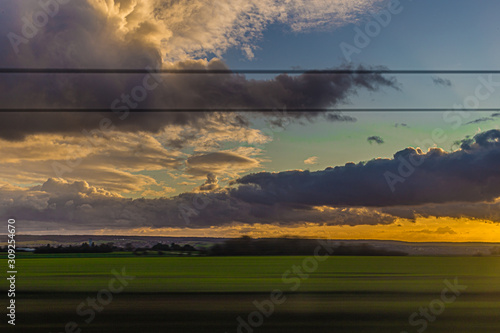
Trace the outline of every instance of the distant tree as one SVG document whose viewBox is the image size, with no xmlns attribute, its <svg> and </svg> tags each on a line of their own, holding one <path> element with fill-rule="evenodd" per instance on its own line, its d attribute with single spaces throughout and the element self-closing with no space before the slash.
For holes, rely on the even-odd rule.
<svg viewBox="0 0 500 333">
<path fill-rule="evenodd" d="M 158 243 L 152 247 L 152 250 L 161 251 L 169 251 L 171 250 L 169 245 L 167 244 Z"/>
<path fill-rule="evenodd" d="M 182 251 L 187 252 L 193 252 L 197 250 L 192 246 L 187 244 L 182 247 Z"/>
<path fill-rule="evenodd" d="M 60 245 L 56 247 L 51 247 L 49 243 L 45 246 L 39 247 L 35 249 L 35 253 L 108 253 L 113 251 L 113 244 L 103 244 L 96 246 L 90 247 L 87 243 L 83 243 L 79 246 L 72 246 L 64 247 Z"/>
<path fill-rule="evenodd" d="M 224 255 L 224 251 L 223 246 L 219 244 L 216 244 L 211 248 L 209 253 L 212 255 L 219 256 Z"/>
<path fill-rule="evenodd" d="M 170 248 L 173 251 L 182 251 L 182 247 L 180 245 L 173 243 L 171 243 Z"/>
</svg>

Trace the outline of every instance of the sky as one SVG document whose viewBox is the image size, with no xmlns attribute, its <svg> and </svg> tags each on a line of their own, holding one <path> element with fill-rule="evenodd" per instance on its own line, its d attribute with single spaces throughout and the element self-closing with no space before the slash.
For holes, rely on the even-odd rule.
<svg viewBox="0 0 500 333">
<path fill-rule="evenodd" d="M 313 74 L 306 70 L 342 69 L 437 70 L 498 70 L 500 2 L 492 0 L 395 1 L 381 0 L 220 0 L 215 3 L 201 0 L 51 0 L 36 2 L 2 0 L 0 8 L 0 63 L 2 68 L 163 69 L 208 71 L 202 74 L 0 74 L 0 199 L 0 215 L 17 218 L 20 234 L 102 234 L 229 237 L 248 235 L 255 237 L 295 236 L 346 239 L 381 239 L 411 241 L 479 241 L 496 242 L 500 240 L 500 107 L 500 74 Z M 210 70 L 276 70 L 277 74 L 213 74 Z M 447 111 L 407 112 L 412 108 L 451 109 Z M 143 112 L 154 108 L 178 110 L 174 112 Z M 53 112 L 66 108 L 83 110 L 79 112 Z M 366 108 L 392 111 L 347 111 Z M 48 112 L 26 112 L 34 107 Z M 225 109 L 242 110 L 237 112 L 221 112 Z M 286 74 L 289 69 L 304 72 Z"/>
</svg>

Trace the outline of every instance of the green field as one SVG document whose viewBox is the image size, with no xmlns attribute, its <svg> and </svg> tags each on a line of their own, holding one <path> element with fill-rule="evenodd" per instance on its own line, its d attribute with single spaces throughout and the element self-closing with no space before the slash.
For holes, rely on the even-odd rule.
<svg viewBox="0 0 500 333">
<path fill-rule="evenodd" d="M 441 299 L 441 292 L 446 286 L 444 280 L 454 281 L 456 277 L 459 284 L 468 287 L 452 302 L 446 303 L 444 311 L 428 322 L 425 332 L 500 332 L 500 257 L 331 257 L 315 266 L 302 265 L 308 257 L 148 257 L 114 256 L 71 258 L 58 257 L 40 258 L 27 255 L 17 261 L 17 332 L 64 332 L 64 325 L 71 320 L 84 332 L 237 332 L 239 316 L 246 319 L 256 308 L 253 303 L 270 301 L 272 291 L 278 289 L 284 293 L 281 304 L 275 304 L 273 313 L 263 317 L 263 323 L 249 328 L 254 332 L 415 332 L 424 325 L 409 325 L 409 317 L 421 307 L 428 307 L 431 302 Z M 90 317 L 76 314 L 77 307 L 89 297 L 95 298 L 100 290 L 107 289 L 113 277 L 112 269 L 136 277 L 128 281 L 122 292 L 112 294 L 112 300 L 102 308 L 88 325 L 84 320 Z M 299 273 L 291 271 L 294 266 L 302 267 Z M 240 332 L 250 332 L 247 328 Z"/>
</svg>

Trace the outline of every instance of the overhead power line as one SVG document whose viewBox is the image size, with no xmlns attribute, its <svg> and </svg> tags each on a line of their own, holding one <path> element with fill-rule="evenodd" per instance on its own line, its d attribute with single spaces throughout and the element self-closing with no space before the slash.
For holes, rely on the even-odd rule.
<svg viewBox="0 0 500 333">
<path fill-rule="evenodd" d="M 166 74 L 263 74 L 315 74 L 319 75 L 332 74 L 349 74 L 368 75 L 372 74 L 411 75 L 428 75 L 432 74 L 453 75 L 461 74 L 462 75 L 485 74 L 500 74 L 500 70 L 444 70 L 440 69 L 432 70 L 424 70 L 402 69 L 398 70 L 382 69 L 327 69 L 323 70 L 311 69 L 220 69 L 104 69 L 92 68 L 94 69 L 64 68 L 0 68 L 0 74 L 145 74 L 149 73 Z"/>
<path fill-rule="evenodd" d="M 318 109 L 314 108 L 295 108 L 289 109 L 267 108 L 213 108 L 209 109 L 205 108 L 178 108 L 158 108 L 156 109 L 130 109 L 129 112 L 148 112 L 152 113 L 163 112 L 285 112 L 289 113 L 300 112 L 443 112 L 452 111 L 475 112 L 500 112 L 500 108 L 479 108 L 475 109 L 469 108 L 462 108 L 458 109 L 448 108 L 337 108 L 322 108 Z M 99 113 L 114 112 L 109 108 L 92 108 L 88 109 L 82 108 L 60 108 L 56 109 L 42 108 L 0 108 L 0 112 L 92 112 Z"/>
<path fill-rule="evenodd" d="M 360 75 L 382 74 L 393 75 L 427 75 L 436 74 L 447 75 L 500 74 L 500 70 L 481 69 L 477 70 L 445 70 L 441 69 L 425 70 L 403 69 L 398 70 L 382 69 L 328 69 L 324 70 L 308 69 L 217 69 L 210 70 L 204 69 L 131 69 L 89 68 L 85 69 L 81 68 L 0 68 L 0 74 L 146 74 L 150 73 L 159 74 L 219 74 L 223 75 L 234 74 L 306 74 L 323 75 L 328 74 L 333 75 L 337 74 Z M 457 109 L 449 108 L 291 108 L 285 112 L 438 112 L 457 111 Z M 159 108 L 157 109 L 131 109 L 130 112 L 261 112 L 286 111 L 282 109 L 270 108 Z M 0 108 L 0 112 L 112 112 L 110 108 L 60 108 L 56 109 L 42 108 Z M 500 112 L 500 108 L 479 108 L 475 109 L 467 108 L 458 111 L 479 112 Z"/>
</svg>

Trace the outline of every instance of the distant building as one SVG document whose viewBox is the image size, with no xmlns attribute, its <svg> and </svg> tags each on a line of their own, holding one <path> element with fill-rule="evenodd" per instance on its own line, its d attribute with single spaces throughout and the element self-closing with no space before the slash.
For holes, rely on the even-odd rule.
<svg viewBox="0 0 500 333">
<path fill-rule="evenodd" d="M 16 248 L 17 251 L 22 252 L 33 252 L 36 250 L 33 248 Z"/>
</svg>

